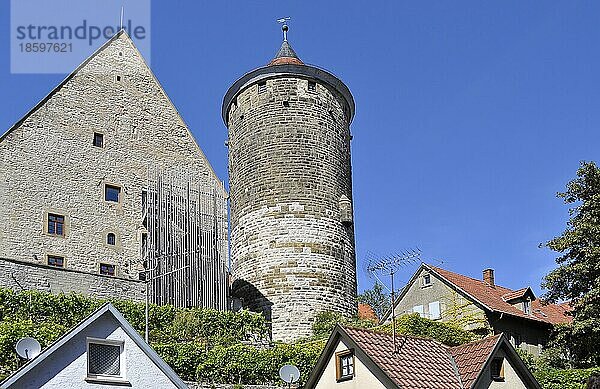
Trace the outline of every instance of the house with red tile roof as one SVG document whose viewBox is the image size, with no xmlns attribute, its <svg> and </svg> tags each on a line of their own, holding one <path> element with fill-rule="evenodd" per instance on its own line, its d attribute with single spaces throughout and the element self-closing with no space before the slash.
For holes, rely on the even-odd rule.
<svg viewBox="0 0 600 389">
<path fill-rule="evenodd" d="M 513 345 L 537 355 L 546 343 L 554 325 L 569 322 L 573 319 L 568 314 L 569 304 L 543 304 L 534 294 L 530 287 L 513 290 L 496 284 L 494 270 L 484 269 L 482 279 L 476 279 L 427 264 L 422 264 L 399 294 L 394 304 L 395 314 L 399 315 L 416 312 L 429 319 L 455 322 L 464 328 L 483 335 L 504 333 Z M 383 321 L 390 321 L 390 311 Z"/>
<path fill-rule="evenodd" d="M 422 389 L 486 389 L 490 388 L 523 389 L 540 389 L 539 385 L 511 345 L 501 333 L 481 340 L 454 347 L 450 347 L 432 339 L 401 335 L 396 336 L 395 342 L 392 335 L 364 329 L 344 327 L 338 325 L 330 337 L 315 367 L 308 378 L 305 389 L 380 389 L 399 388 Z"/>
</svg>

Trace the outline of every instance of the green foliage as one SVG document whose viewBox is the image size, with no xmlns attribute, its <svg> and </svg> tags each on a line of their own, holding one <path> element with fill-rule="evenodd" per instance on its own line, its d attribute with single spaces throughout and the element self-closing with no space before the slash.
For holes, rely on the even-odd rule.
<svg viewBox="0 0 600 389">
<path fill-rule="evenodd" d="M 600 368 L 592 368 L 588 369 L 572 369 L 568 370 L 556 369 L 540 369 L 534 373 L 534 375 L 543 389 L 584 389 L 586 386 L 586 381 L 593 372 L 600 373 Z"/>
<path fill-rule="evenodd" d="M 455 325 L 461 328 L 469 328 L 476 331 L 480 334 L 487 334 L 491 333 L 491 328 L 489 326 L 488 321 L 482 311 L 475 306 L 470 300 L 464 298 L 455 291 L 454 291 L 443 297 L 446 308 L 443 313 L 444 318 L 448 318 L 447 322 Z"/>
<path fill-rule="evenodd" d="M 4 321 L 0 322 L 0 376 L 4 377 L 16 370 L 22 363 L 15 351 L 14 347 L 18 340 L 24 337 L 32 337 L 39 341 L 42 347 L 46 347 L 65 332 L 65 327 L 59 324 L 53 323 L 39 323 L 28 320 L 20 320 L 18 321 Z"/>
<path fill-rule="evenodd" d="M 417 313 L 405 315 L 396 318 L 396 333 L 401 334 L 417 336 L 435 339 L 444 344 L 451 346 L 455 346 L 476 340 L 478 337 L 471 332 L 465 330 L 455 324 L 441 322 L 423 318 Z M 390 323 L 379 327 L 376 330 L 392 334 L 392 324 Z"/>
<path fill-rule="evenodd" d="M 374 323 L 369 320 L 360 320 L 356 317 L 350 318 L 337 312 L 327 312 L 318 313 L 312 326 L 313 335 L 312 339 L 319 339 L 328 338 L 337 324 L 362 328 L 369 328 L 374 326 Z"/>
<path fill-rule="evenodd" d="M 538 361 L 536 357 L 534 355 L 527 351 L 519 348 L 514 349 L 527 367 L 532 373 L 536 372 L 538 369 Z"/>
<path fill-rule="evenodd" d="M 401 334 L 425 337 L 435 339 L 447 345 L 452 346 L 463 344 L 478 339 L 477 335 L 463 329 L 459 326 L 455 324 L 431 320 L 426 318 L 422 318 L 419 314 L 410 314 L 401 316 L 396 318 L 396 333 Z M 392 324 L 390 323 L 376 327 L 369 321 L 361 321 L 349 319 L 338 313 L 332 312 L 322 312 L 318 314 L 312 327 L 314 336 L 316 339 L 328 337 L 333 330 L 336 324 L 361 328 L 369 328 L 373 327 L 374 330 L 391 334 L 392 332 Z"/>
<path fill-rule="evenodd" d="M 515 349 L 526 365 L 536 378 L 543 389 L 582 389 L 586 387 L 585 383 L 592 373 L 600 374 L 600 367 L 585 369 L 561 369 L 555 368 L 548 364 L 548 357 L 543 355 L 539 357 L 536 357 L 530 353 L 520 349 Z M 549 349 L 545 349 L 545 352 Z"/>
<path fill-rule="evenodd" d="M 383 292 L 383 286 L 379 282 L 375 282 L 373 288 L 364 291 L 360 294 L 357 297 L 358 302 L 362 303 L 367 304 L 373 309 L 378 319 L 381 320 L 384 315 L 390 308 L 390 298 L 387 294 Z"/>
<path fill-rule="evenodd" d="M 196 368 L 204 358 L 206 353 L 206 349 L 205 344 L 198 342 L 190 341 L 188 342 L 181 342 L 165 344 L 158 344 L 152 343 L 151 346 L 165 361 L 168 365 L 172 367 L 182 379 L 192 381 L 195 379 L 196 373 Z"/>
<path fill-rule="evenodd" d="M 196 368 L 214 346 L 227 347 L 249 339 L 258 340 L 268 338 L 268 324 L 263 316 L 245 311 L 236 313 L 219 311 L 208 309 L 180 309 L 169 305 L 159 306 L 150 304 L 149 312 L 150 343 L 165 360 L 184 379 L 195 379 Z M 45 347 L 88 316 L 106 301 L 72 293 L 56 295 L 37 291 L 16 292 L 0 288 L 0 377 L 7 375 L 18 368 L 20 361 L 14 350 L 14 346 L 19 338 L 26 336 L 35 337 Z M 145 304 L 123 300 L 111 300 L 111 302 L 140 334 L 144 333 L 145 319 Z"/>
<path fill-rule="evenodd" d="M 223 382 L 253 384 L 267 384 L 280 382 L 278 375 L 278 369 L 285 364 L 292 364 L 298 367 L 301 372 L 301 383 L 306 381 L 324 346 L 324 342 L 312 342 L 301 344 L 276 344 L 273 348 L 265 349 L 258 349 L 251 346 L 240 344 L 225 347 L 217 346 L 208 351 L 199 364 L 197 370 L 197 380 L 207 382 Z"/>
<path fill-rule="evenodd" d="M 600 365 L 600 348 L 596 346 L 600 343 L 600 169 L 592 162 L 582 162 L 577 172 L 577 177 L 568 183 L 565 193 L 558 193 L 558 197 L 571 206 L 566 230 L 559 236 L 545 243 L 547 247 L 561 254 L 556 260 L 558 267 L 545 276 L 542 286 L 548 289 L 545 298 L 552 302 L 567 300 L 572 302 L 573 310 L 573 322 L 571 326 L 562 328 L 559 337 L 568 339 L 564 344 L 564 354 L 570 358 L 575 366 L 583 367 Z"/>
</svg>

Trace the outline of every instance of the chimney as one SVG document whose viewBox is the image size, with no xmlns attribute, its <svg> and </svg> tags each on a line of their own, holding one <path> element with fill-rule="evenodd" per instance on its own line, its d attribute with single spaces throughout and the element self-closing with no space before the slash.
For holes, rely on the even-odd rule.
<svg viewBox="0 0 600 389">
<path fill-rule="evenodd" d="M 488 268 L 483 270 L 483 281 L 487 284 L 493 287 L 495 287 L 494 274 L 494 270 L 490 268 Z"/>
</svg>

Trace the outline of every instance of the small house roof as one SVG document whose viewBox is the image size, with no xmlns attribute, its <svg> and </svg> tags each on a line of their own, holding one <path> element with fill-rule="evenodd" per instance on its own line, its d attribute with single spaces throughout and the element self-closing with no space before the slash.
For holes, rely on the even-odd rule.
<svg viewBox="0 0 600 389">
<path fill-rule="evenodd" d="M 133 341 L 150 359 L 171 381 L 177 387 L 181 389 L 187 388 L 187 386 L 176 374 L 141 337 L 116 308 L 111 303 L 106 303 L 94 312 L 73 329 L 58 339 L 43 351 L 36 357 L 5 379 L 0 385 L 0 389 L 8 388 L 45 360 L 51 358 L 54 353 L 59 351 L 63 345 L 64 345 L 82 331 L 90 326 L 106 313 L 112 315 L 124 331 Z"/>
<path fill-rule="evenodd" d="M 394 351 L 394 344 L 392 335 L 371 330 L 338 326 L 334 330 L 327 343 L 322 354 L 307 381 L 306 388 L 314 388 L 319 381 L 327 363 L 333 354 L 339 341 L 343 341 L 349 348 L 353 348 L 356 356 L 386 388 L 445 389 L 470 389 L 476 387 L 480 380 L 485 376 L 484 372 L 501 347 L 504 351 L 506 356 L 522 381 L 530 388 L 540 389 L 540 386 L 504 336 L 500 334 L 456 347 L 449 347 L 433 339 L 403 335 L 397 335 L 396 340 L 398 351 Z"/>
</svg>

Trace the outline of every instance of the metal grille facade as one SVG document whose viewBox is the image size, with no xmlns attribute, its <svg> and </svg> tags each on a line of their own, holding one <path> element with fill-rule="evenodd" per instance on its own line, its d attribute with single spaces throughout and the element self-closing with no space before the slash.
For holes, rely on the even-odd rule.
<svg viewBox="0 0 600 389">
<path fill-rule="evenodd" d="M 228 255 L 227 220 L 227 201 L 223 184 L 212 180 L 203 180 L 180 173 L 169 174 L 156 170 L 149 170 L 147 188 L 142 197 L 143 215 L 143 222 L 148 234 L 143 241 L 142 254 L 148 270 L 148 279 L 150 283 L 149 295 L 152 302 L 158 304 L 170 304 L 180 307 L 202 307 L 227 310 L 227 271 Z"/>
</svg>

